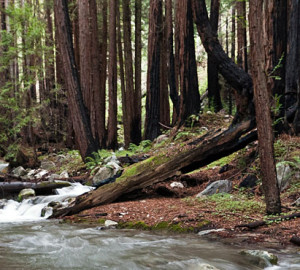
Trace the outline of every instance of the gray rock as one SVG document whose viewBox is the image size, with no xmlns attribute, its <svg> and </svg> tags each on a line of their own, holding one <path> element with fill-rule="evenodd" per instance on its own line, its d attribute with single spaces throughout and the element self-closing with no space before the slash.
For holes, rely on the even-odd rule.
<svg viewBox="0 0 300 270">
<path fill-rule="evenodd" d="M 52 174 L 48 177 L 48 181 L 52 181 L 51 182 L 56 180 L 57 179 L 61 178 L 60 177 L 60 175 L 56 174 Z"/>
<path fill-rule="evenodd" d="M 21 190 L 18 196 L 18 201 L 22 202 L 21 201 L 30 197 L 34 197 L 35 195 L 35 191 L 33 189 L 27 188 L 29 189 L 25 189 Z"/>
<path fill-rule="evenodd" d="M 69 178 L 69 175 L 67 171 L 63 171 L 59 176 L 61 178 Z"/>
<path fill-rule="evenodd" d="M 273 254 L 266 251 L 260 250 L 244 250 L 246 251 L 241 251 L 240 254 L 245 255 L 249 262 L 259 267 L 264 268 L 269 266 L 276 265 L 278 261 L 278 258 Z"/>
<path fill-rule="evenodd" d="M 180 189 L 184 188 L 184 185 L 180 182 L 172 182 L 170 185 L 171 188 L 182 188 Z"/>
<path fill-rule="evenodd" d="M 50 170 L 54 168 L 56 167 L 54 166 L 56 166 L 54 162 L 50 161 L 42 161 L 40 167 L 41 169 L 46 170 Z"/>
<path fill-rule="evenodd" d="M 232 189 L 232 182 L 228 180 L 218 180 L 220 181 L 216 181 L 207 186 L 203 191 L 196 195 L 196 197 L 200 197 L 204 195 L 212 195 L 218 193 L 229 193 Z"/>
<path fill-rule="evenodd" d="M 36 174 L 34 175 L 36 179 L 37 178 L 38 179 L 43 177 L 44 176 L 49 173 L 47 170 L 41 169 L 43 170 L 38 170 Z"/>
<path fill-rule="evenodd" d="M 111 153 L 113 154 L 105 159 L 104 160 L 104 164 L 112 163 L 116 163 L 118 166 L 120 163 L 118 159 L 114 153 Z"/>
<path fill-rule="evenodd" d="M 110 220 L 106 220 L 104 225 L 106 226 L 104 227 L 115 227 L 119 224 L 117 222 Z"/>
<path fill-rule="evenodd" d="M 292 206 L 300 207 L 300 196 L 296 201 L 292 203 Z"/>
<path fill-rule="evenodd" d="M 280 189 L 280 191 L 282 191 L 286 189 L 290 182 L 291 181 L 292 171 L 289 165 L 285 162 L 280 162 L 276 164 L 277 178 L 278 185 Z"/>
<path fill-rule="evenodd" d="M 96 185 L 101 181 L 108 178 L 112 177 L 114 174 L 114 170 L 112 168 L 106 167 L 101 167 L 95 175 L 92 180 L 94 186 L 95 185 Z"/>
<path fill-rule="evenodd" d="M 113 171 L 113 175 L 117 174 L 121 169 L 122 171 L 122 167 L 118 165 L 119 164 L 113 161 L 111 161 L 107 163 L 106 166 L 107 167 L 111 168 Z"/>
<path fill-rule="evenodd" d="M 0 172 L 3 173 L 7 173 L 9 164 L 7 163 L 2 163 L 1 159 L 0 161 Z"/>
<path fill-rule="evenodd" d="M 20 167 L 15 168 L 12 170 L 12 174 L 17 177 L 25 176 L 26 175 L 26 171 L 22 166 L 18 166 Z"/>
<path fill-rule="evenodd" d="M 41 211 L 41 217 L 48 217 L 52 214 L 53 210 L 51 207 L 45 206 Z"/>
<path fill-rule="evenodd" d="M 7 202 L 7 199 L 1 199 L 0 202 L 0 209 L 2 209 L 6 206 Z"/>
<path fill-rule="evenodd" d="M 68 158 L 64 155 L 61 154 L 56 157 L 56 162 L 60 162 L 60 163 L 66 160 Z"/>
<path fill-rule="evenodd" d="M 221 269 L 214 267 L 216 266 L 214 266 L 208 264 L 202 263 L 193 268 L 191 269 L 200 270 L 219 270 Z"/>
<path fill-rule="evenodd" d="M 169 137 L 165 134 L 163 134 L 159 136 L 155 139 L 155 144 L 160 144 L 162 142 L 167 140 L 168 138 Z"/>
</svg>

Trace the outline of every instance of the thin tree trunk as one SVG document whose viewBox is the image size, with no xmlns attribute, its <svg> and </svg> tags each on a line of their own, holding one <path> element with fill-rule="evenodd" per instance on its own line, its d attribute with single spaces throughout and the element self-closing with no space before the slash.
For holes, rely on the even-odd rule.
<svg viewBox="0 0 300 270">
<path fill-rule="evenodd" d="M 60 53 L 63 63 L 64 77 L 66 82 L 68 93 L 68 102 L 73 125 L 74 128 L 76 141 L 82 157 L 84 158 L 91 155 L 93 152 L 97 151 L 97 144 L 93 138 L 88 116 L 87 116 L 80 86 L 78 72 L 76 68 L 75 60 L 72 41 L 71 27 L 68 10 L 68 4 L 66 0 L 54 0 L 54 8 L 56 19 L 56 27 L 58 32 Z"/>
<path fill-rule="evenodd" d="M 117 59 L 116 52 L 117 54 L 116 33 L 116 16 L 117 2 L 114 0 L 110 0 L 109 5 L 109 55 L 108 76 L 109 98 L 109 103 L 108 126 L 108 132 L 107 147 L 111 149 L 117 149 Z"/>
<path fill-rule="evenodd" d="M 254 95 L 259 148 L 262 179 L 262 184 L 265 196 L 266 206 L 266 212 L 269 214 L 279 214 L 281 211 L 280 194 L 277 181 L 274 154 L 274 137 L 272 127 L 272 123 L 270 107 L 270 97 L 271 87 L 270 78 L 268 78 L 268 62 L 270 62 L 270 52 L 267 43 L 271 37 L 269 36 L 271 29 L 267 22 L 270 15 L 268 12 L 264 17 L 264 7 L 267 12 L 272 4 L 272 0 L 263 2 L 259 0 L 253 0 L 250 5 L 250 13 L 249 18 L 250 26 L 251 60 L 254 89 Z M 263 30 L 261 25 L 265 25 L 266 28 Z"/>
</svg>

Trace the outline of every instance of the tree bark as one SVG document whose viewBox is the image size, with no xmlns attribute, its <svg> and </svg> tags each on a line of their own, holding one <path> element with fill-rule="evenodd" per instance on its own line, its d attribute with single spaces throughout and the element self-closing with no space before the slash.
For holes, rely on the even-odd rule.
<svg viewBox="0 0 300 270">
<path fill-rule="evenodd" d="M 203 45 L 207 53 L 212 56 L 215 61 L 219 66 L 219 71 L 231 86 L 237 91 L 237 95 L 240 99 L 237 103 L 237 113 L 234 120 L 233 119 L 233 124 L 237 123 L 245 119 L 253 117 L 254 113 L 254 109 L 252 100 L 253 96 L 253 91 L 252 80 L 250 76 L 243 70 L 236 65 L 226 54 L 223 49 L 218 40 L 215 36 L 213 32 L 210 24 L 208 18 L 205 0 L 192 0 L 193 2 L 194 19 Z"/>
<path fill-rule="evenodd" d="M 174 150 L 173 154 L 167 156 L 164 154 L 150 158 L 139 163 L 126 168 L 121 177 L 113 183 L 105 185 L 87 194 L 81 196 L 77 198 L 75 205 L 61 210 L 53 214 L 52 218 L 75 214 L 85 209 L 91 208 L 103 204 L 113 202 L 123 195 L 140 189 L 169 178 L 175 175 L 180 171 L 185 173 L 206 165 L 213 161 L 225 156 L 245 147 L 249 143 L 256 140 L 256 130 L 243 137 L 241 136 L 253 128 L 252 122 L 248 121 L 237 125 L 223 132 L 222 131 L 212 132 L 202 137 L 187 145 L 189 149 L 183 152 Z"/>
<path fill-rule="evenodd" d="M 110 0 L 109 5 L 109 57 L 108 76 L 109 98 L 109 102 L 108 125 L 108 132 L 107 147 L 110 149 L 117 149 L 117 59 L 116 52 L 117 54 L 116 31 L 116 16 L 117 2 L 114 0 Z"/>
<path fill-rule="evenodd" d="M 216 112 L 220 111 L 222 108 L 222 104 L 220 94 L 220 87 L 218 77 L 218 65 L 210 55 L 208 55 L 207 66 L 208 89 L 208 93 L 209 107 L 212 108 Z M 218 34 L 219 12 L 220 5 L 220 1 L 218 0 L 211 0 L 210 21 L 211 26 L 215 36 L 217 38 Z"/>
<path fill-rule="evenodd" d="M 79 80 L 78 72 L 76 68 L 75 60 L 72 41 L 71 29 L 68 8 L 68 4 L 66 0 L 54 0 L 54 7 L 58 32 L 60 53 L 63 63 L 63 67 L 68 93 L 68 102 L 75 134 L 77 144 L 79 148 L 82 157 L 84 158 L 90 155 L 98 149 L 97 144 L 94 139 L 90 127 L 89 118 L 86 113 L 86 109 L 84 104 L 81 90 Z"/>
<path fill-rule="evenodd" d="M 272 123 L 270 107 L 270 100 L 271 84 L 267 68 L 270 61 L 270 52 L 267 43 L 270 37 L 268 34 L 271 29 L 264 21 L 269 19 L 270 14 L 268 12 L 264 17 L 264 8 L 268 11 L 269 5 L 273 5 L 272 0 L 268 0 L 263 3 L 259 0 L 253 0 L 250 5 L 250 12 L 249 17 L 250 27 L 251 61 L 254 89 L 254 94 L 256 117 L 258 135 L 260 159 L 262 178 L 262 185 L 264 190 L 266 205 L 266 212 L 269 214 L 279 214 L 281 210 L 280 193 L 277 181 L 276 170 L 274 156 L 274 137 L 272 127 Z M 267 26 L 263 31 L 262 25 Z"/>
<path fill-rule="evenodd" d="M 180 104 L 180 109 L 179 124 L 183 124 L 187 117 L 193 114 L 198 114 L 200 110 L 200 96 L 198 86 L 197 69 L 195 55 L 194 33 L 194 29 L 192 11 L 192 4 L 191 0 L 185 1 L 177 1 L 177 10 L 176 19 L 178 22 L 177 27 L 179 27 L 179 63 L 180 91 L 181 95 Z"/>
<path fill-rule="evenodd" d="M 148 48 L 148 60 L 147 83 L 146 112 L 145 127 L 145 133 L 144 138 L 150 140 L 154 140 L 160 133 L 160 127 L 159 123 L 160 119 L 160 79 L 160 64 L 161 44 L 162 10 L 162 0 L 150 0 L 149 25 Z"/>
</svg>

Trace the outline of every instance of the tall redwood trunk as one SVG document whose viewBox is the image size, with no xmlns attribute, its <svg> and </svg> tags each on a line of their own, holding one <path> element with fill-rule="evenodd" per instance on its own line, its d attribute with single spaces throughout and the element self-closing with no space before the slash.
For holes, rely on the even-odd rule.
<svg viewBox="0 0 300 270">
<path fill-rule="evenodd" d="M 116 55 L 117 51 L 116 36 L 116 16 L 117 2 L 114 0 L 110 0 L 109 5 L 109 55 L 108 76 L 109 98 L 108 128 L 107 147 L 111 149 L 117 149 L 117 59 Z"/>
<path fill-rule="evenodd" d="M 82 157 L 84 158 L 91 155 L 93 152 L 97 151 L 97 144 L 93 137 L 88 116 L 85 109 L 80 85 L 78 72 L 76 66 L 72 40 L 71 28 L 68 10 L 68 4 L 66 0 L 54 0 L 54 8 L 56 19 L 56 27 L 58 32 L 60 53 L 63 63 L 64 78 L 67 86 L 69 107 L 76 140 L 78 146 Z"/>
<path fill-rule="evenodd" d="M 262 184 L 265 196 L 266 208 L 266 212 L 269 214 L 279 214 L 281 211 L 280 192 L 278 187 L 274 155 L 274 137 L 272 127 L 272 123 L 270 105 L 270 96 L 272 84 L 270 83 L 271 79 L 268 75 L 268 69 L 270 61 L 270 49 L 267 43 L 272 36 L 270 36 L 272 30 L 270 24 L 266 23 L 270 18 L 271 14 L 268 10 L 273 4 L 273 0 L 267 0 L 263 2 L 260 0 L 251 0 L 250 7 L 249 21 L 250 25 L 251 61 L 254 90 L 254 95 L 259 148 L 262 179 Z M 264 15 L 264 8 L 266 12 Z"/>
<path fill-rule="evenodd" d="M 214 59 L 210 56 L 208 55 L 207 65 L 208 87 L 208 93 L 209 107 L 214 109 L 215 113 L 221 110 L 222 108 L 222 104 L 220 94 L 220 87 L 218 77 L 218 66 Z M 211 26 L 215 36 L 217 37 L 218 35 L 219 9 L 220 9 L 220 0 L 211 0 L 210 21 Z"/>
<path fill-rule="evenodd" d="M 185 1 L 177 1 L 177 12 L 176 17 L 177 23 L 177 27 L 179 27 L 179 61 L 180 91 L 181 95 L 180 106 L 180 117 L 179 124 L 183 124 L 187 117 L 193 114 L 199 113 L 200 109 L 200 96 L 198 86 L 197 69 L 195 55 L 194 33 L 194 29 L 192 11 L 191 0 Z"/>
<path fill-rule="evenodd" d="M 150 0 L 149 25 L 148 48 L 148 60 L 147 83 L 146 113 L 145 128 L 145 139 L 154 140 L 160 133 L 160 127 L 159 123 L 160 119 L 160 62 L 161 41 L 162 11 L 162 0 Z"/>
</svg>

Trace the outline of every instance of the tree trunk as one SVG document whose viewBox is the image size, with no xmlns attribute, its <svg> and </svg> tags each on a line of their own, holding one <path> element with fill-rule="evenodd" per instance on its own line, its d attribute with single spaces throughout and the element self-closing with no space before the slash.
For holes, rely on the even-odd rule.
<svg viewBox="0 0 300 270">
<path fill-rule="evenodd" d="M 117 2 L 114 0 L 110 0 L 109 5 L 109 57 L 108 76 L 109 98 L 109 102 L 108 125 L 108 130 L 107 147 L 111 149 L 117 149 L 117 59 L 116 52 L 117 54 L 116 31 L 116 16 Z"/>
<path fill-rule="evenodd" d="M 222 104 L 220 94 L 220 87 L 218 77 L 218 66 L 217 64 L 212 57 L 208 55 L 207 66 L 208 89 L 208 91 L 209 108 L 213 108 L 213 109 L 216 113 L 222 109 Z M 211 26 L 215 36 L 217 38 L 218 34 L 219 12 L 220 4 L 220 0 L 211 0 L 210 21 Z"/>
<path fill-rule="evenodd" d="M 276 171 L 274 156 L 274 137 L 272 127 L 272 123 L 270 107 L 270 100 L 271 86 L 270 79 L 268 76 L 268 62 L 270 62 L 270 52 L 266 43 L 269 41 L 270 36 L 268 36 L 271 30 L 269 25 L 265 23 L 270 17 L 270 13 L 266 12 L 264 17 L 264 7 L 266 11 L 273 4 L 272 0 L 268 0 L 264 3 L 259 0 L 253 0 L 250 5 L 250 13 L 249 17 L 250 27 L 251 53 L 251 60 L 254 89 L 254 94 L 256 117 L 259 144 L 259 148 L 262 179 L 262 185 L 264 190 L 266 205 L 266 212 L 269 214 L 278 214 L 281 212 L 280 193 L 277 182 Z M 266 26 L 263 32 L 262 25 Z"/>
<path fill-rule="evenodd" d="M 166 0 L 165 3 L 165 7 L 167 35 L 166 40 L 167 44 L 166 45 L 168 57 L 168 80 L 170 95 L 170 97 L 172 101 L 175 113 L 178 118 L 179 114 L 179 98 L 176 85 L 175 64 L 174 54 L 173 35 L 173 13 L 172 0 Z"/>
<path fill-rule="evenodd" d="M 237 113 L 234 120 L 233 119 L 233 124 L 241 121 L 245 119 L 253 117 L 254 113 L 254 109 L 252 101 L 253 94 L 252 81 L 251 77 L 243 70 L 236 65 L 226 54 L 220 44 L 217 38 L 215 37 L 208 19 L 206 5 L 204 0 L 192 0 L 193 2 L 194 19 L 203 45 L 207 53 L 213 57 L 215 61 L 219 66 L 219 71 L 227 81 L 237 92 L 237 96 L 239 97 L 239 101 L 237 101 Z"/>
<path fill-rule="evenodd" d="M 142 138 L 141 129 L 142 114 L 141 103 L 141 91 L 142 91 L 141 87 L 142 55 L 142 0 L 135 0 L 135 75 L 134 104 L 134 109 L 132 129 L 132 134 L 131 138 L 133 143 L 137 145 L 139 144 Z"/>
<path fill-rule="evenodd" d="M 54 0 L 54 9 L 57 23 L 56 27 L 58 31 L 60 55 L 61 55 L 63 63 L 64 77 L 66 82 L 68 93 L 68 101 L 72 122 L 74 128 L 76 141 L 82 157 L 85 158 L 90 155 L 98 149 L 97 144 L 93 138 L 88 116 L 87 116 L 80 86 L 79 78 L 75 62 L 72 40 L 71 28 L 68 10 L 68 4 L 66 0 Z"/>
<path fill-rule="evenodd" d="M 148 48 L 148 60 L 147 83 L 146 112 L 145 127 L 145 139 L 154 140 L 160 133 L 160 127 L 159 123 L 160 119 L 160 78 L 160 65 L 161 43 L 162 13 L 162 0 L 150 0 L 149 25 Z"/>
<path fill-rule="evenodd" d="M 179 63 L 180 91 L 181 95 L 180 106 L 180 117 L 179 124 L 183 124 L 187 117 L 193 114 L 198 114 L 200 110 L 200 96 L 198 86 L 197 69 L 195 55 L 194 32 L 194 27 L 193 22 L 191 0 L 185 1 L 177 1 L 177 11 L 176 18 L 178 22 L 179 32 Z"/>
<path fill-rule="evenodd" d="M 245 147 L 249 143 L 256 139 L 256 130 L 241 138 L 241 136 L 251 130 L 253 126 L 249 120 L 223 132 L 219 131 L 211 133 L 197 139 L 188 145 L 189 150 L 182 152 L 175 150 L 168 157 L 164 154 L 150 158 L 126 168 L 121 177 L 113 183 L 105 185 L 89 193 L 78 197 L 74 206 L 60 210 L 53 214 L 52 218 L 75 214 L 85 209 L 91 208 L 103 204 L 113 202 L 125 194 L 138 190 L 176 175 L 180 171 L 185 173 L 206 165 L 211 162 Z"/>
</svg>

